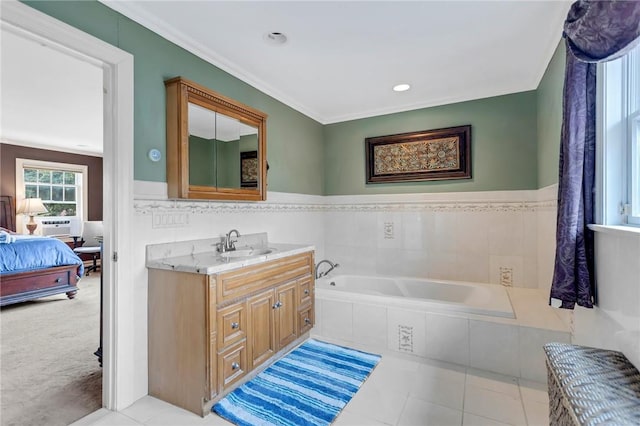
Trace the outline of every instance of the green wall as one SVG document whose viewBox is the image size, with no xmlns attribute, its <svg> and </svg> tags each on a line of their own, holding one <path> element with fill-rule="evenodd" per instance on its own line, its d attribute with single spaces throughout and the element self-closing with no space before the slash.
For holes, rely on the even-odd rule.
<svg viewBox="0 0 640 426">
<path fill-rule="evenodd" d="M 334 124 L 325 126 L 325 195 L 475 191 L 533 189 L 537 188 L 536 91 L 519 93 L 404 112 Z M 457 126 L 472 124 L 472 179 L 388 184 L 365 184 L 365 138 L 370 137 Z"/>
<path fill-rule="evenodd" d="M 165 154 L 165 101 L 164 80 L 180 75 L 263 111 L 269 115 L 267 128 L 268 190 L 321 195 L 505 190 L 534 189 L 557 182 L 562 86 L 564 59 L 562 45 L 556 51 L 538 90 L 465 102 L 339 123 L 324 126 L 201 59 L 96 1 L 24 1 L 29 5 L 120 48 L 134 55 L 134 179 L 166 182 L 166 162 L 153 163 L 146 157 L 150 148 L 158 148 Z M 472 179 L 390 184 L 365 184 L 365 138 L 369 137 L 456 126 L 472 124 Z"/>
<path fill-rule="evenodd" d="M 539 189 L 558 182 L 560 142 L 562 121 L 562 100 L 563 94 L 566 50 L 564 42 L 561 40 L 549 64 L 537 90 L 538 105 L 537 112 L 538 154 L 538 180 L 537 185 Z"/>
<path fill-rule="evenodd" d="M 165 96 L 164 81 L 171 77 L 182 76 L 267 113 L 267 156 L 270 166 L 267 183 L 269 190 L 296 193 L 323 194 L 323 152 L 322 147 L 323 129 L 321 124 L 287 106 L 159 36 L 153 32 L 95 1 L 24 1 L 28 5 L 122 49 L 134 55 L 134 179 L 141 180 L 166 182 L 165 154 L 162 161 L 154 163 L 147 159 L 147 152 L 154 147 L 165 153 Z"/>
</svg>

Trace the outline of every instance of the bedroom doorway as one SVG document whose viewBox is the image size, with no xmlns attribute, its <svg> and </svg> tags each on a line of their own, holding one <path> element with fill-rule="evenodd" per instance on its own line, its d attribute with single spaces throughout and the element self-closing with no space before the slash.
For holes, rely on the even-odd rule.
<svg viewBox="0 0 640 426">
<path fill-rule="evenodd" d="M 2 1 L 1 6 L 0 23 L 3 29 L 94 64 L 98 64 L 102 69 L 104 95 L 103 100 L 103 212 L 104 232 L 102 264 L 103 285 L 102 340 L 103 365 L 102 384 L 102 407 L 113 410 L 121 409 L 130 403 L 127 399 L 126 369 L 132 361 L 118 355 L 122 352 L 126 353 L 126 343 L 130 338 L 126 331 L 116 333 L 118 320 L 129 315 L 126 300 L 130 297 L 131 279 L 128 273 L 131 255 L 130 231 L 133 201 L 132 189 L 133 185 L 133 58 L 130 54 L 72 27 L 17 1 Z"/>
</svg>

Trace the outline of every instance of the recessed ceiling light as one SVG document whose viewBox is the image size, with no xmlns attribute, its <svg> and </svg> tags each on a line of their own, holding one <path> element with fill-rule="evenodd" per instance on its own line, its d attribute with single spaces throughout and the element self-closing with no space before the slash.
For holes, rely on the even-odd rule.
<svg viewBox="0 0 640 426">
<path fill-rule="evenodd" d="M 277 45 L 281 45 L 286 43 L 287 41 L 287 36 L 284 34 L 280 32 L 271 32 L 266 34 L 265 33 L 264 39 L 270 44 Z"/>
<path fill-rule="evenodd" d="M 409 90 L 411 86 L 408 84 L 404 83 L 402 84 L 394 85 L 393 90 L 397 92 L 401 92 Z"/>
</svg>

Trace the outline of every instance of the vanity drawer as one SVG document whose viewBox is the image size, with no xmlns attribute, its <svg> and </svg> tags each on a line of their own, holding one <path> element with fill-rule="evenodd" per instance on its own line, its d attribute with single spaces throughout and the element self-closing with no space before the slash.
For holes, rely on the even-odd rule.
<svg viewBox="0 0 640 426">
<path fill-rule="evenodd" d="M 237 342 L 246 338 L 247 323 L 246 310 L 246 302 L 241 302 L 219 309 L 217 315 L 218 334 L 217 338 L 218 344 L 218 352 L 229 346 Z"/>
<path fill-rule="evenodd" d="M 298 328 L 299 332 L 298 335 L 301 335 L 306 332 L 313 328 L 314 322 L 314 312 L 313 305 L 312 305 L 298 312 Z"/>
<path fill-rule="evenodd" d="M 301 307 L 310 304 L 313 298 L 313 285 L 311 277 L 306 277 L 298 280 L 298 306 Z"/>
<path fill-rule="evenodd" d="M 243 340 L 236 345 L 229 348 L 218 356 L 218 370 L 220 373 L 220 389 L 224 390 L 246 375 L 247 371 L 247 360 L 246 341 Z"/>
<path fill-rule="evenodd" d="M 222 273 L 217 276 L 217 300 L 219 304 L 249 295 L 281 283 L 306 276 L 311 276 L 313 268 L 313 252 L 308 252 L 297 255 L 290 256 L 259 264 L 245 267 L 235 270 Z"/>
</svg>

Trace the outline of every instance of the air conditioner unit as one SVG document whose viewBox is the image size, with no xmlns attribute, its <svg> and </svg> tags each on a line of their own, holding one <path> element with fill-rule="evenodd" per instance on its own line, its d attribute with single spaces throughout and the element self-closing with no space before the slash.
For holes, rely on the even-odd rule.
<svg viewBox="0 0 640 426">
<path fill-rule="evenodd" d="M 71 235 L 71 222 L 69 219 L 59 220 L 43 219 L 42 222 L 42 236 L 52 236 Z"/>
</svg>

